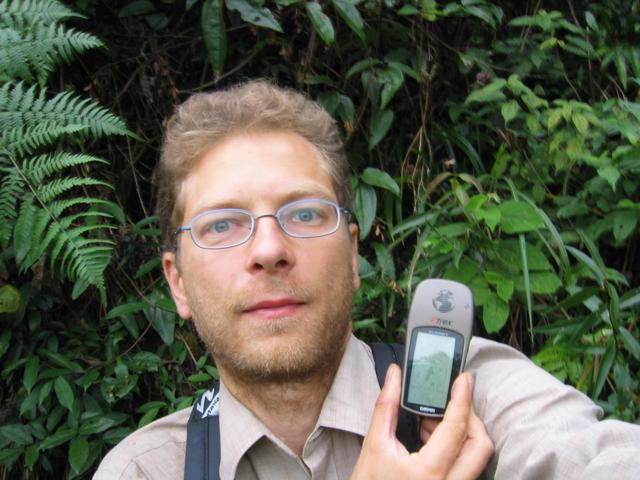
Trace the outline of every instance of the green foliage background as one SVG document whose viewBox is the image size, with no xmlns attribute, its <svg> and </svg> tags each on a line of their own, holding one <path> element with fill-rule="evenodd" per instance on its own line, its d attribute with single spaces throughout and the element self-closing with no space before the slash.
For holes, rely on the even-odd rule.
<svg viewBox="0 0 640 480">
<path fill-rule="evenodd" d="M 190 404 L 217 374 L 189 324 L 177 318 L 159 269 L 159 243 L 150 178 L 157 159 L 163 121 L 188 94 L 262 76 L 307 92 L 336 117 L 346 137 L 362 243 L 360 271 L 363 281 L 354 306 L 354 329 L 362 339 L 402 339 L 404 317 L 416 282 L 426 277 L 446 277 L 470 284 L 477 304 L 478 333 L 509 343 L 531 355 L 538 364 L 597 400 L 608 416 L 639 422 L 638 371 L 640 363 L 638 221 L 640 217 L 640 50 L 635 39 L 640 32 L 639 1 L 541 2 L 400 0 L 368 1 L 158 0 L 108 1 L 2 0 L 0 4 L 0 473 L 3 478 L 88 478 L 105 452 L 135 428 Z"/>
</svg>

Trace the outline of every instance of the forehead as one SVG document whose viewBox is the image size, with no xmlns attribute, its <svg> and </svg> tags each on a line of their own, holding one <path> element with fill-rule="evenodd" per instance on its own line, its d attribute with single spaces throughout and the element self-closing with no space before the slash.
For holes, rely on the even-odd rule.
<svg viewBox="0 0 640 480">
<path fill-rule="evenodd" d="M 274 209 L 284 202 L 304 197 L 321 197 L 335 200 L 336 196 L 334 191 L 329 168 L 316 148 L 299 134 L 287 131 L 260 131 L 238 133 L 224 139 L 209 150 L 195 165 L 183 182 L 179 198 L 183 212 L 183 220 L 210 208 L 234 206 L 254 210 L 263 208 Z"/>
</svg>

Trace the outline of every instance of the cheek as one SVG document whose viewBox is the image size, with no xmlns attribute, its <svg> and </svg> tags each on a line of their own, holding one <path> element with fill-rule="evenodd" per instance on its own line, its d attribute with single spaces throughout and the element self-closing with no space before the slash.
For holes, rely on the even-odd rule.
<svg viewBox="0 0 640 480">
<path fill-rule="evenodd" d="M 198 290 L 208 290 L 213 295 L 222 290 L 229 284 L 234 263 L 230 261 L 218 258 L 217 252 L 201 250 L 196 252 L 192 251 L 185 255 L 182 264 L 183 275 L 185 287 Z"/>
</svg>

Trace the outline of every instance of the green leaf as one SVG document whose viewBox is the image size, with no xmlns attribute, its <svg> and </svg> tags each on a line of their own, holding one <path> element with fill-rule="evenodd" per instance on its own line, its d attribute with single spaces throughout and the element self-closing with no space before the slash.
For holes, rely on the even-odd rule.
<svg viewBox="0 0 640 480">
<path fill-rule="evenodd" d="M 39 393 L 39 389 L 37 386 L 20 404 L 19 412 L 20 416 L 24 416 L 33 409 L 35 408 L 38 403 Z"/>
<path fill-rule="evenodd" d="M 140 267 L 136 272 L 134 276 L 134 280 L 140 278 L 158 268 L 161 267 L 161 261 L 160 257 L 154 257 L 149 260 L 142 265 Z"/>
<path fill-rule="evenodd" d="M 124 316 L 133 313 L 145 310 L 145 309 L 149 308 L 149 304 L 146 302 L 132 302 L 130 303 L 122 304 L 115 307 L 108 312 L 105 318 L 107 320 Z"/>
<path fill-rule="evenodd" d="M 16 288 L 9 284 L 0 287 L 0 313 L 14 313 L 18 311 L 20 304 L 21 297 L 20 293 Z"/>
<path fill-rule="evenodd" d="M 17 461 L 24 451 L 23 447 L 6 447 L 1 449 L 0 450 L 0 465 L 10 465 Z"/>
<path fill-rule="evenodd" d="M 537 230 L 541 228 L 545 225 L 543 220 L 536 210 L 526 202 L 514 200 L 508 200 L 499 205 L 501 215 L 500 222 L 501 229 L 506 233 L 520 233 Z"/>
<path fill-rule="evenodd" d="M 483 103 L 506 99 L 505 95 L 501 92 L 502 88 L 507 84 L 507 80 L 500 78 L 496 78 L 489 84 L 477 90 L 471 92 L 465 101 L 465 104 L 476 102 Z"/>
<path fill-rule="evenodd" d="M 146 425 L 153 421 L 157 416 L 160 410 L 160 407 L 154 407 L 145 412 L 143 416 L 140 419 L 138 423 L 138 428 L 141 428 Z"/>
<path fill-rule="evenodd" d="M 614 56 L 614 60 L 619 79 L 624 89 L 626 89 L 628 82 L 628 77 L 627 62 L 625 57 L 622 51 L 617 51 Z"/>
<path fill-rule="evenodd" d="M 39 357 L 34 355 L 30 357 L 25 368 L 23 380 L 23 384 L 25 387 L 28 393 L 30 393 L 37 380 L 38 376 L 39 366 Z"/>
<path fill-rule="evenodd" d="M 79 373 L 83 371 L 83 368 L 77 363 L 60 354 L 61 353 L 54 352 L 44 348 L 42 348 L 37 351 L 42 356 L 46 356 L 50 360 L 58 365 L 75 373 Z"/>
<path fill-rule="evenodd" d="M 588 132 L 589 124 L 586 118 L 579 113 L 575 112 L 572 115 L 572 121 L 577 130 L 580 134 L 584 135 Z"/>
<path fill-rule="evenodd" d="M 516 117 L 517 114 L 520 109 L 518 102 L 512 99 L 511 101 L 504 103 L 501 108 L 501 113 L 504 120 L 506 125 L 507 124 Z"/>
<path fill-rule="evenodd" d="M 314 28 L 326 45 L 331 45 L 335 40 L 335 33 L 333 25 L 329 17 L 324 13 L 320 4 L 316 2 L 305 2 L 305 8 L 308 14 Z"/>
<path fill-rule="evenodd" d="M 271 29 L 281 33 L 284 33 L 280 25 L 268 8 L 255 6 L 249 0 L 226 0 L 226 5 L 229 10 L 233 10 L 239 12 L 243 20 L 254 25 Z"/>
<path fill-rule="evenodd" d="M 636 212 L 633 210 L 618 210 L 613 215 L 613 233 L 616 241 L 621 242 L 627 239 L 634 231 L 638 221 Z"/>
<path fill-rule="evenodd" d="M 0 427 L 0 439 L 5 439 L 11 442 L 21 446 L 25 446 L 30 444 L 33 442 L 33 438 L 26 425 L 18 424 L 7 424 Z"/>
<path fill-rule="evenodd" d="M 574 247 L 567 245 L 567 251 L 573 255 L 578 261 L 582 263 L 590 269 L 593 273 L 597 281 L 600 286 L 604 286 L 604 281 L 606 276 L 605 273 L 595 260 L 583 252 Z"/>
<path fill-rule="evenodd" d="M 5 354 L 8 349 L 9 348 L 12 336 L 12 331 L 8 329 L 5 329 L 0 336 L 0 358 Z"/>
<path fill-rule="evenodd" d="M 70 443 L 68 456 L 69 462 L 72 468 L 76 472 L 80 472 L 87 459 L 89 455 L 89 444 L 86 438 L 82 436 L 74 438 Z"/>
<path fill-rule="evenodd" d="M 354 203 L 354 212 L 358 223 L 360 240 L 365 239 L 368 235 L 375 219 L 377 207 L 377 196 L 375 191 L 371 186 L 364 184 L 360 184 L 356 187 Z"/>
<path fill-rule="evenodd" d="M 224 70 L 224 66 L 227 54 L 227 41 L 226 28 L 224 16 L 224 0 L 205 0 L 202 7 L 201 22 L 201 26 L 203 34 L 203 38 L 208 55 L 208 59 L 212 66 L 215 75 L 220 75 Z"/>
<path fill-rule="evenodd" d="M 79 435 L 86 435 L 95 434 L 103 432 L 129 418 L 125 416 L 121 421 L 116 418 L 109 417 L 103 416 L 98 416 L 90 419 L 82 423 L 78 431 Z"/>
<path fill-rule="evenodd" d="M 495 295 L 492 294 L 483 300 L 483 324 L 488 333 L 498 332 L 505 326 L 509 313 L 509 308 L 506 302 Z"/>
<path fill-rule="evenodd" d="M 372 150 L 387 134 L 394 120 L 394 113 L 390 110 L 385 110 L 383 111 L 376 111 L 373 115 L 371 121 L 369 144 L 369 150 Z"/>
<path fill-rule="evenodd" d="M 153 328 L 158 333 L 165 344 L 170 346 L 173 342 L 174 338 L 175 324 L 176 316 L 173 312 L 169 312 L 158 308 L 153 307 L 145 311 L 145 314 L 150 321 Z"/>
<path fill-rule="evenodd" d="M 354 75 L 362 72 L 362 71 L 371 69 L 371 67 L 381 64 L 382 62 L 379 60 L 371 58 L 367 58 L 357 62 L 347 71 L 346 78 L 347 79 Z"/>
<path fill-rule="evenodd" d="M 376 168 L 370 167 L 365 169 L 360 178 L 366 183 L 373 186 L 383 188 L 390 191 L 395 195 L 400 195 L 400 188 L 393 178 L 388 173 Z"/>
<path fill-rule="evenodd" d="M 191 375 L 188 377 L 188 381 L 192 383 L 196 383 L 209 382 L 212 380 L 212 376 L 207 373 L 198 373 Z"/>
<path fill-rule="evenodd" d="M 73 409 L 74 396 L 73 391 L 69 383 L 65 377 L 57 377 L 54 383 L 54 390 L 58 399 L 59 403 L 70 411 L 74 410 Z"/>
<path fill-rule="evenodd" d="M 421 12 L 414 6 L 412 5 L 403 5 L 396 13 L 400 16 L 410 16 L 417 15 Z"/>
<path fill-rule="evenodd" d="M 536 294 L 553 294 L 562 286 L 562 282 L 558 276 L 551 272 L 531 272 L 530 277 L 531 291 Z"/>
<path fill-rule="evenodd" d="M 500 209 L 496 206 L 491 206 L 487 208 L 481 208 L 477 210 L 476 214 L 479 220 L 483 220 L 490 229 L 491 231 L 495 231 L 496 226 L 499 224 L 501 217 L 501 213 Z"/>
<path fill-rule="evenodd" d="M 150 352 L 137 352 L 133 357 L 129 363 L 131 370 L 135 372 L 140 373 L 152 371 L 157 371 L 162 364 L 162 360 L 157 354 Z"/>
<path fill-rule="evenodd" d="M 625 327 L 620 327 L 619 331 L 621 336 L 622 341 L 625 347 L 633 356 L 636 360 L 640 361 L 640 343 Z"/>
<path fill-rule="evenodd" d="M 366 38 L 364 30 L 364 23 L 360 14 L 354 2 L 350 0 L 330 0 L 339 15 L 356 35 L 364 42 Z"/>
<path fill-rule="evenodd" d="M 615 191 L 617 182 L 621 176 L 620 171 L 615 167 L 610 165 L 602 167 L 597 170 L 599 176 L 603 178 L 610 184 L 611 188 Z"/>
<path fill-rule="evenodd" d="M 131 2 L 126 4 L 120 11 L 118 15 L 121 18 L 143 15 L 156 11 L 153 3 L 149 0 L 135 0 Z"/>
<path fill-rule="evenodd" d="M 614 343 L 611 338 L 606 348 L 605 352 L 602 356 L 597 373 L 596 381 L 591 395 L 592 399 L 596 399 L 599 397 L 603 387 L 615 360 L 616 348 L 615 341 Z"/>
<path fill-rule="evenodd" d="M 586 10 L 585 14 L 585 18 L 586 22 L 590 29 L 596 32 L 600 30 L 599 29 L 596 19 L 592 12 Z"/>
<path fill-rule="evenodd" d="M 76 436 L 77 430 L 73 428 L 67 426 L 63 426 L 57 432 L 52 435 L 48 436 L 44 441 L 40 443 L 39 448 L 41 451 L 56 447 L 62 444 L 67 442 Z"/>
<path fill-rule="evenodd" d="M 378 71 L 378 74 L 383 84 L 381 95 L 380 110 L 385 110 L 389 103 L 396 93 L 402 86 L 404 82 L 404 76 L 402 71 L 397 67 L 391 64 L 390 64 L 388 68 Z"/>
<path fill-rule="evenodd" d="M 497 293 L 500 298 L 506 302 L 508 302 L 512 296 L 514 291 L 514 280 L 506 279 L 498 282 L 496 286 Z"/>
<path fill-rule="evenodd" d="M 392 279 L 396 279 L 396 272 L 394 263 L 393 258 L 390 253 L 388 249 L 383 245 L 378 243 L 374 243 L 374 248 L 378 265 L 383 276 Z"/>
<path fill-rule="evenodd" d="M 28 447 L 25 453 L 25 464 L 28 469 L 32 469 L 35 464 L 39 458 L 39 450 L 37 444 L 33 444 Z"/>
</svg>

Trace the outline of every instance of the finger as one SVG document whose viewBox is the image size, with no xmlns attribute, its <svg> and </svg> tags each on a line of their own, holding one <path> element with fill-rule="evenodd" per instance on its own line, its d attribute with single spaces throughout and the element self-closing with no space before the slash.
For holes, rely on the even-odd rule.
<svg viewBox="0 0 640 480">
<path fill-rule="evenodd" d="M 456 462 L 450 470 L 447 478 L 456 480 L 465 478 L 474 479 L 478 478 L 484 470 L 494 453 L 494 444 L 489 436 L 483 423 L 476 414 L 472 406 L 469 417 L 467 441 L 464 444 Z"/>
<path fill-rule="evenodd" d="M 427 443 L 431 435 L 435 429 L 441 422 L 442 420 L 438 418 L 423 417 L 421 420 L 420 431 L 420 438 L 423 444 Z"/>
<path fill-rule="evenodd" d="M 376 403 L 369 431 L 364 441 L 373 444 L 388 445 L 390 440 L 395 440 L 395 434 L 398 418 L 398 413 L 401 391 L 401 378 L 399 366 L 391 364 L 387 371 L 384 384 Z"/>
<path fill-rule="evenodd" d="M 444 472 L 448 471 L 454 463 L 467 436 L 468 422 L 471 409 L 472 387 L 472 377 L 467 373 L 463 373 L 455 380 L 452 390 L 451 397 L 446 409 L 442 422 L 435 428 L 428 442 L 420 451 L 420 456 L 430 463 L 434 459 L 438 459 L 439 465 Z"/>
</svg>

